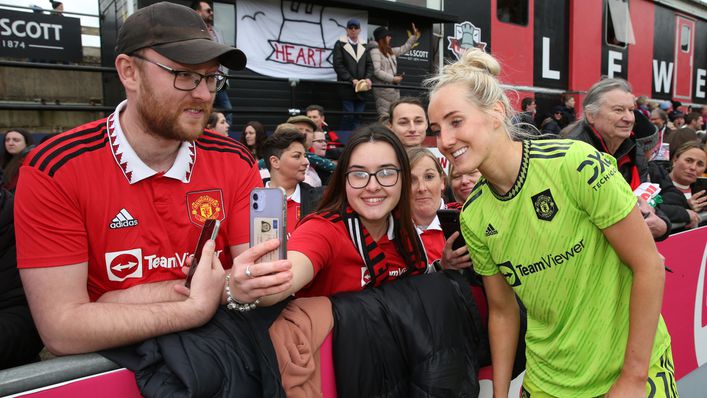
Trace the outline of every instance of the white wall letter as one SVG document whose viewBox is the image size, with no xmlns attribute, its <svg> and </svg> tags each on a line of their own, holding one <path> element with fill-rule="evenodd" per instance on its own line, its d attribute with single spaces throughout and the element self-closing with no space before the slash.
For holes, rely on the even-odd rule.
<svg viewBox="0 0 707 398">
<path fill-rule="evenodd" d="M 608 74 L 609 78 L 614 78 L 616 74 L 620 74 L 622 71 L 621 60 L 622 62 L 622 53 L 614 51 L 608 50 Z"/>
<path fill-rule="evenodd" d="M 706 78 L 707 76 L 707 70 L 697 68 L 696 80 L 695 91 L 695 96 L 699 98 L 706 98 L 705 87 L 707 84 Z"/>
<path fill-rule="evenodd" d="M 667 71 L 666 68 L 666 62 L 661 60 L 659 64 L 657 59 L 653 59 L 653 68 L 654 86 L 656 92 L 666 93 L 666 94 L 670 92 L 670 88 L 672 85 L 671 81 L 673 76 L 673 62 L 667 63 Z"/>
<path fill-rule="evenodd" d="M 556 70 L 550 70 L 550 38 L 543 36 L 542 41 L 542 78 L 558 80 L 560 79 L 560 72 Z"/>
</svg>

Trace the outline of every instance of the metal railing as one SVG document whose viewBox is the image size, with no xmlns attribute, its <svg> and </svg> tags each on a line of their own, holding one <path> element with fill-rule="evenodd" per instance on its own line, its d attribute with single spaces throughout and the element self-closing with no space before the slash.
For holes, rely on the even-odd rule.
<svg viewBox="0 0 707 398">
<path fill-rule="evenodd" d="M 121 368 L 115 363 L 96 353 L 65 356 L 0 371 L 0 396 L 5 396 L 33 390 L 72 380 Z"/>
</svg>

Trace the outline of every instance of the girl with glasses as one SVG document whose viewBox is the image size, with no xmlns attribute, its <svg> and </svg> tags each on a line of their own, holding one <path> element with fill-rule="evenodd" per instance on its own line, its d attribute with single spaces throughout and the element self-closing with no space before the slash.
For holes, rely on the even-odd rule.
<svg viewBox="0 0 707 398">
<path fill-rule="evenodd" d="M 347 144 L 316 213 L 303 219 L 288 242 L 288 259 L 292 269 L 279 263 L 252 263 L 243 255 L 234 262 L 236 278 L 231 279 L 233 296 L 237 301 L 250 303 L 259 298 L 262 305 L 273 304 L 296 292 L 298 296 L 328 296 L 340 292 L 361 290 L 367 286 L 377 286 L 402 277 L 426 272 L 428 264 L 421 240 L 416 232 L 411 211 L 411 174 L 407 156 L 398 138 L 383 125 L 370 125 L 356 132 Z M 266 295 L 269 289 L 284 282 L 291 286 L 284 292 L 271 297 Z"/>
</svg>

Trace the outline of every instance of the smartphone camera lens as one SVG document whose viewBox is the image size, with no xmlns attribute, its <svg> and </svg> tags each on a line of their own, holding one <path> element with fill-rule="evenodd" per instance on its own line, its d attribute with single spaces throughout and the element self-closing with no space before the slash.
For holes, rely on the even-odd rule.
<svg viewBox="0 0 707 398">
<path fill-rule="evenodd" d="M 257 194 L 253 194 L 253 198 L 256 202 L 257 201 L 259 197 L 258 196 Z"/>
<path fill-rule="evenodd" d="M 258 203 L 253 203 L 253 207 L 256 211 L 258 208 Z"/>
</svg>

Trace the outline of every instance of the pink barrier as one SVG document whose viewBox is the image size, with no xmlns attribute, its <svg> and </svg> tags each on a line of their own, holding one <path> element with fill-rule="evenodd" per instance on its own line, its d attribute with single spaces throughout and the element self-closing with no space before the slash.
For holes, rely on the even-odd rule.
<svg viewBox="0 0 707 398">
<path fill-rule="evenodd" d="M 658 244 L 659 251 L 666 259 L 665 263 L 673 272 L 667 272 L 662 311 L 672 339 L 672 350 L 675 363 L 675 374 L 677 381 L 707 362 L 707 287 L 706 281 L 707 243 L 707 226 L 674 235 L 665 241 Z M 15 396 L 26 398 L 76 398 L 100 396 L 107 398 L 128 398 L 141 397 L 132 372 L 122 369 L 44 388 L 40 391 L 22 393 Z M 320 349 L 322 388 L 323 398 L 336 398 L 336 386 L 333 364 L 332 339 L 330 333 Z M 482 387 L 480 398 L 491 397 L 491 366 L 480 369 L 479 377 Z M 519 389 L 522 375 L 513 382 L 511 396 L 515 396 Z"/>
<path fill-rule="evenodd" d="M 15 396 L 26 398 L 92 398 L 96 397 L 109 398 L 138 398 L 142 397 L 136 384 L 134 374 L 128 370 L 124 369 L 123 369 L 100 374 L 48 387 L 37 391 L 23 393 Z"/>
<path fill-rule="evenodd" d="M 671 336 L 676 381 L 707 362 L 707 292 L 705 288 L 705 263 L 707 251 L 707 226 L 697 229 L 673 235 L 665 241 L 658 244 L 659 251 L 666 258 L 665 263 L 674 273 L 667 272 L 662 312 Z"/>
</svg>

